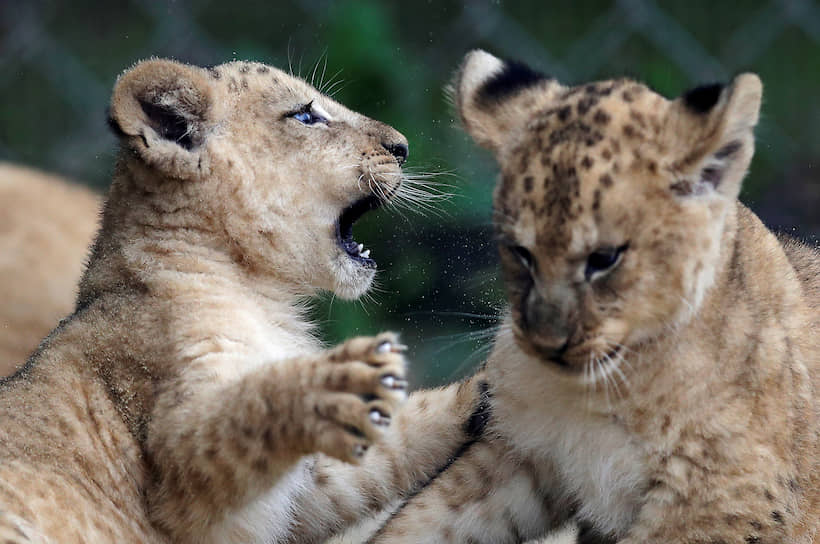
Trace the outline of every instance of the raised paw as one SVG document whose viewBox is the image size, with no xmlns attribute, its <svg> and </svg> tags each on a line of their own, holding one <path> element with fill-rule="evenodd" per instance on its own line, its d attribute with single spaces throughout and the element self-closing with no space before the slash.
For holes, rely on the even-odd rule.
<svg viewBox="0 0 820 544">
<path fill-rule="evenodd" d="M 395 412 L 406 397 L 407 383 L 405 373 L 405 362 L 402 352 L 406 349 L 393 333 L 383 333 L 375 337 L 357 337 L 327 351 L 316 372 L 313 384 L 313 391 L 305 398 L 312 406 L 312 414 L 317 418 L 313 442 L 316 450 L 348 462 L 358 462 L 364 455 L 372 443 L 380 439 L 384 431 L 388 427 Z"/>
</svg>

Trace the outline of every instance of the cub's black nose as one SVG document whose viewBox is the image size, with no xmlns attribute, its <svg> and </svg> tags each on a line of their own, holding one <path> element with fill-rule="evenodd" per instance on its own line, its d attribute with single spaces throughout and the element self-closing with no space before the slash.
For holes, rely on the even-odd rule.
<svg viewBox="0 0 820 544">
<path fill-rule="evenodd" d="M 394 156 L 399 164 L 400 166 L 405 162 L 407 158 L 409 153 L 409 149 L 407 144 L 403 143 L 384 143 L 383 141 L 382 146 Z"/>
</svg>

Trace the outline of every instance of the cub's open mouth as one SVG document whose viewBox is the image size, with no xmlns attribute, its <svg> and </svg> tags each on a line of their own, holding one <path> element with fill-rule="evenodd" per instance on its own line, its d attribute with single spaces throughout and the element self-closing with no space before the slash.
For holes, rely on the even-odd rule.
<svg viewBox="0 0 820 544">
<path fill-rule="evenodd" d="M 379 207 L 383 204 L 383 200 L 374 194 L 355 202 L 343 211 L 336 223 L 336 229 L 337 241 L 340 247 L 355 261 L 368 268 L 376 268 L 376 262 L 370 258 L 370 250 L 364 248 L 364 245 L 357 242 L 353 239 L 353 224 L 367 212 L 375 209 Z"/>
</svg>

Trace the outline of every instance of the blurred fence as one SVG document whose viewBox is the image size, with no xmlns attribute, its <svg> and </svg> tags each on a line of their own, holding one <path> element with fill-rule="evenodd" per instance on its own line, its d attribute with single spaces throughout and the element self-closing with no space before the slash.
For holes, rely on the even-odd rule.
<svg viewBox="0 0 820 544">
<path fill-rule="evenodd" d="M 470 355 L 488 334 L 481 333 L 501 306 L 488 223 L 493 165 L 456 130 L 440 91 L 465 51 L 480 45 L 502 56 L 521 59 L 569 83 L 627 73 L 672 96 L 699 82 L 726 80 L 743 69 L 760 73 L 766 87 L 764 113 L 758 132 L 758 151 L 743 197 L 774 227 L 792 227 L 808 237 L 820 234 L 820 182 L 817 174 L 820 145 L 820 7 L 810 0 L 774 0 L 729 2 L 638 0 L 580 0 L 573 2 L 407 2 L 300 0 L 291 2 L 221 1 L 3 1 L 0 9 L 0 159 L 27 163 L 72 176 L 102 190 L 112 169 L 116 143 L 105 127 L 105 109 L 115 75 L 138 59 L 156 55 L 207 65 L 235 58 L 250 58 L 282 66 L 307 58 L 303 72 L 326 51 L 329 72 L 340 70 L 348 85 L 336 96 L 343 102 L 396 126 L 411 138 L 411 164 L 455 174 L 441 179 L 454 186 L 455 198 L 442 208 L 442 216 L 412 218 L 396 234 L 392 219 L 368 222 L 368 246 L 385 256 L 390 268 L 383 276 L 379 304 L 350 305 L 337 302 L 319 305 L 317 314 L 326 320 L 329 339 L 390 327 L 404 330 L 424 366 L 422 381 L 438 381 L 478 359 Z"/>
</svg>

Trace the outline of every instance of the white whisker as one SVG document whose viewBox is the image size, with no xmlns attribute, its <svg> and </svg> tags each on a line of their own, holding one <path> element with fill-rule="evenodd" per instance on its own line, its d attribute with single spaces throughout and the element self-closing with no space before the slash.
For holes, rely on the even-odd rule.
<svg viewBox="0 0 820 544">
<path fill-rule="evenodd" d="M 327 48 L 325 48 L 317 60 L 312 71 L 310 81 L 311 86 L 316 87 L 315 82 L 315 78 L 318 68 L 319 64 L 321 64 L 323 58 L 327 52 Z"/>
<path fill-rule="evenodd" d="M 608 380 L 610 380 L 617 399 L 623 399 L 623 394 L 620 387 L 618 383 L 618 376 L 616 376 L 620 371 L 618 368 L 617 364 L 608 354 L 604 356 L 606 360 Z"/>
<path fill-rule="evenodd" d="M 341 79 L 337 80 L 336 79 L 341 73 L 344 70 L 340 68 L 340 69 L 335 72 L 323 85 L 321 85 L 319 90 L 322 94 L 329 95 L 329 89 L 331 89 L 336 85 L 343 82 Z"/>
<path fill-rule="evenodd" d="M 498 314 L 483 314 L 467 312 L 445 311 L 436 311 L 434 315 L 462 317 L 470 319 L 480 319 L 489 321 L 498 322 L 504 317 Z M 431 313 L 427 311 L 414 311 L 408 312 L 404 315 L 428 315 Z"/>
<path fill-rule="evenodd" d="M 304 54 L 303 52 L 300 56 L 299 62 L 297 68 L 297 77 L 303 80 L 302 75 L 302 63 L 304 58 Z"/>
<path fill-rule="evenodd" d="M 585 395 L 585 405 L 587 413 L 591 412 L 592 407 L 592 403 L 590 386 L 592 358 L 592 354 L 590 351 L 588 361 L 584 366 L 584 373 Z"/>
<path fill-rule="evenodd" d="M 326 47 L 324 51 L 324 61 L 319 83 L 318 87 L 321 88 L 323 85 L 325 75 L 327 66 L 328 58 L 328 48 Z"/>
<path fill-rule="evenodd" d="M 371 186 L 374 190 L 375 194 L 379 197 L 380 200 L 384 201 L 388 200 L 387 196 L 384 191 L 382 184 L 378 183 L 374 176 L 372 172 L 368 172 L 370 179 L 372 182 Z"/>
<path fill-rule="evenodd" d="M 613 364 L 613 369 L 623 383 L 628 392 L 631 388 L 631 383 L 628 379 L 625 374 L 620 367 L 620 363 L 626 361 L 619 354 L 617 360 Z"/>
<path fill-rule="evenodd" d="M 612 404 L 609 392 L 609 381 L 603 361 L 600 359 L 596 359 L 596 364 L 599 368 L 603 381 L 602 385 L 604 390 L 607 408 L 610 412 L 612 408 Z"/>
<path fill-rule="evenodd" d="M 341 79 L 328 86 L 328 88 L 324 93 L 332 98 L 347 86 L 350 83 L 342 79 Z"/>
<path fill-rule="evenodd" d="M 429 340 L 457 340 L 460 342 L 468 341 L 478 339 L 488 339 L 493 337 L 496 332 L 496 328 L 492 326 L 488 328 L 475 331 L 470 331 L 448 335 L 433 336 Z"/>
<path fill-rule="evenodd" d="M 330 300 L 328 304 L 328 311 L 327 318 L 329 321 L 331 317 L 332 307 L 336 297 L 336 293 L 331 291 L 331 296 Z"/>
<path fill-rule="evenodd" d="M 635 351 L 620 343 L 615 342 L 611 343 L 612 347 L 617 347 L 622 352 L 635 354 Z M 623 356 L 619 353 L 618 355 L 621 363 L 625 364 L 630 372 L 634 372 L 635 370 L 631 363 Z"/>
<path fill-rule="evenodd" d="M 597 393 L 597 386 L 598 382 L 597 375 L 597 360 L 593 356 L 591 362 L 591 366 L 592 378 L 591 383 L 593 387 L 593 393 Z"/>
<path fill-rule="evenodd" d="M 288 40 L 287 49 L 288 71 L 290 76 L 293 76 L 292 56 L 291 45 L 291 37 L 289 37 Z"/>
<path fill-rule="evenodd" d="M 454 373 L 459 373 L 466 367 L 472 363 L 478 357 L 484 358 L 492 348 L 495 339 L 502 327 L 501 325 L 494 325 L 487 328 L 474 331 L 470 331 L 448 335 L 444 335 L 431 338 L 432 341 L 445 340 L 445 344 L 433 351 L 430 356 L 434 357 L 445 351 L 467 342 L 476 342 L 480 344 L 476 349 L 471 350 L 470 354 L 459 364 L 451 371 Z"/>
</svg>

